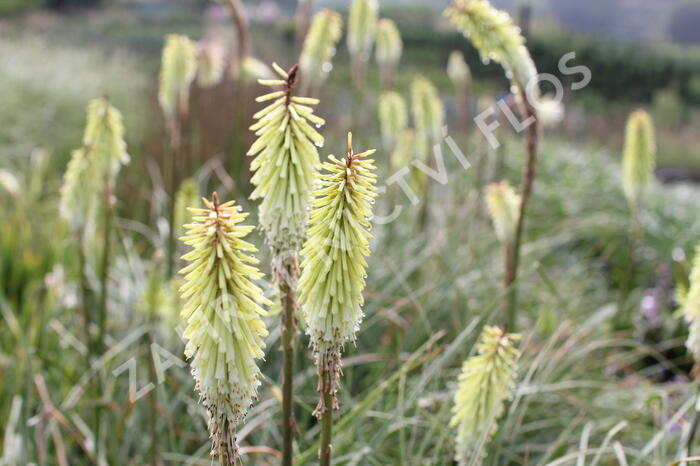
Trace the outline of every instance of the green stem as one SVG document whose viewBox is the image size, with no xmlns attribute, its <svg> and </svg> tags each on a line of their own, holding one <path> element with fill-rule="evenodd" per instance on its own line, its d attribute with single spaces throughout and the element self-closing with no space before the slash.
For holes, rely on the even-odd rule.
<svg viewBox="0 0 700 466">
<path fill-rule="evenodd" d="M 109 260 L 111 248 L 111 235 L 113 211 L 112 188 L 112 181 L 108 179 L 106 182 L 105 194 L 104 231 L 104 242 L 100 274 L 100 298 L 98 312 L 98 332 L 97 341 L 95 346 L 96 352 L 95 356 L 99 358 L 104 352 L 104 337 L 106 330 L 106 324 L 108 293 Z M 96 458 L 99 464 L 100 441 L 102 409 L 100 399 L 102 395 L 102 383 L 100 371 L 98 371 L 96 377 L 96 390 L 97 400 L 95 434 L 95 448 Z"/>
<path fill-rule="evenodd" d="M 320 448 L 319 452 L 320 466 L 330 466 L 332 455 L 332 429 L 333 405 L 332 382 L 330 372 L 326 364 L 322 373 L 322 390 L 323 404 L 325 409 L 322 415 L 321 422 Z"/>
<path fill-rule="evenodd" d="M 641 218 L 641 209 L 638 203 L 631 204 L 631 220 L 629 242 L 629 254 L 625 270 L 617 311 L 614 322 L 614 330 L 620 330 L 626 322 L 627 318 L 627 302 L 632 288 L 635 270 L 637 263 L 637 250 L 642 238 Z"/>
<path fill-rule="evenodd" d="M 507 295 L 505 308 L 509 330 L 513 332 L 517 331 L 517 278 L 521 247 L 523 239 L 526 214 L 532 194 L 536 174 L 537 158 L 537 152 L 540 135 L 540 129 L 535 110 L 529 101 L 524 89 L 521 89 L 523 104 L 523 112 L 526 120 L 534 118 L 533 122 L 528 125 L 525 131 L 525 161 L 523 168 L 520 190 L 521 201 L 515 235 L 510 253 L 506 259 L 504 275 L 504 284 Z"/>
<path fill-rule="evenodd" d="M 281 273 L 277 273 L 277 278 L 283 308 L 282 323 L 283 375 L 283 455 L 282 466 L 291 466 L 293 462 L 293 440 L 295 425 L 293 406 L 293 390 L 295 343 L 297 329 L 296 320 L 297 303 L 296 298 L 296 282 L 298 271 L 298 265 L 295 257 L 282 258 Z"/>
</svg>

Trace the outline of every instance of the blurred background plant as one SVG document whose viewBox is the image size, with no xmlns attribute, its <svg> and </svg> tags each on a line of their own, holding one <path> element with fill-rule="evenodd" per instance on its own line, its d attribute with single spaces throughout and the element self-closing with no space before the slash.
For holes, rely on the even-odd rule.
<svg viewBox="0 0 700 466">
<path fill-rule="evenodd" d="M 181 305 L 162 271 L 169 230 L 171 188 L 164 168 L 170 154 L 157 97 L 160 58 L 165 34 L 182 34 L 197 42 L 222 44 L 226 72 L 216 84 L 193 83 L 176 179 L 175 227 L 188 215 L 181 206 L 215 190 L 252 212 L 249 158 L 243 156 L 253 141 L 254 96 L 264 93 L 252 77 L 270 77 L 268 64 L 277 60 L 286 70 L 295 63 L 295 1 L 243 2 L 250 26 L 252 53 L 231 73 L 240 40 L 224 4 L 204 1 L 0 1 L 0 268 L 0 422 L 3 439 L 0 456 L 6 464 L 82 464 L 94 460 L 93 412 L 98 405 L 108 414 L 106 457 L 110 464 L 149 464 L 149 439 L 157 438 L 163 464 L 209 464 L 206 419 L 184 360 L 176 315 Z M 693 361 L 684 346 L 689 328 L 677 314 L 676 290 L 686 287 L 692 249 L 700 238 L 699 181 L 700 54 L 692 27 L 672 28 L 693 16 L 692 2 L 612 1 L 604 9 L 599 2 L 532 1 L 526 42 L 539 71 L 559 76 L 568 90 L 572 82 L 557 69 L 561 55 L 575 50 L 574 64 L 590 67 L 593 79 L 585 89 L 565 93 L 562 123 L 545 131 L 538 182 L 525 236 L 520 282 L 521 357 L 513 395 L 486 450 L 485 464 L 548 464 L 595 463 L 665 464 L 678 459 L 691 427 L 695 389 L 688 382 Z M 381 71 L 368 51 L 361 107 L 354 109 L 351 56 L 345 46 L 338 46 L 314 112 L 326 120 L 322 157 L 342 146 L 345 133 L 352 128 L 358 147 L 375 147 L 380 182 L 416 160 L 416 139 L 423 137 L 422 119 L 404 115 L 412 107 L 411 88 L 419 74 L 432 84 L 451 137 L 473 166 L 466 171 L 444 143 L 442 148 L 447 184 L 430 179 L 429 211 L 421 223 L 421 211 L 396 184 L 389 187 L 374 207 L 378 218 L 401 204 L 399 217 L 387 226 L 375 222 L 368 269 L 365 318 L 357 343 L 344 354 L 344 379 L 333 443 L 336 464 L 450 464 L 455 452 L 454 433 L 448 426 L 461 363 L 473 354 L 483 324 L 504 325 L 498 314 L 501 246 L 486 211 L 481 187 L 504 179 L 516 184 L 522 163 L 522 143 L 502 116 L 498 149 L 491 148 L 475 126 L 459 123 L 464 104 L 456 74 L 446 74 L 449 55 L 460 51 L 469 70 L 469 115 L 476 116 L 482 104 L 509 97 L 509 86 L 499 66 L 483 63 L 476 50 L 440 16 L 446 2 L 391 2 L 381 1 L 376 17 L 393 20 L 404 44 L 393 84 L 393 103 L 380 122 Z M 88 100 L 106 96 L 123 114 L 132 162 L 122 170 L 118 187 L 106 351 L 99 363 L 108 368 L 101 397 L 87 391 L 94 374 L 85 370 L 86 348 L 81 338 L 79 255 L 68 226 L 58 215 L 59 187 L 72 149 L 80 139 Z M 648 109 L 654 120 L 657 149 L 656 182 L 646 188 L 633 280 L 627 298 L 629 320 L 613 331 L 611 327 L 630 259 L 629 206 L 622 187 L 622 137 L 629 112 L 640 107 Z M 264 375 L 259 398 L 238 434 L 244 460 L 250 464 L 276 464 L 282 436 L 280 389 L 282 355 L 271 349 L 260 366 Z M 311 412 L 317 400 L 315 371 L 310 352 L 299 351 L 296 362 L 297 419 L 302 434 L 295 440 L 300 465 L 315 462 L 319 427 Z M 347 28 L 352 27 L 346 2 L 308 1 L 314 14 L 324 8 L 336 10 Z M 154 379 L 157 392 L 157 431 L 149 431 L 150 397 L 137 397 Z M 267 349 L 279 346 L 279 315 L 268 317 Z M 97 294 L 100 288 L 98 271 L 89 267 L 86 286 Z M 518 1 L 493 2 L 519 18 Z M 249 237 L 267 255 L 259 231 Z M 162 283 L 162 296 L 152 289 Z"/>
</svg>

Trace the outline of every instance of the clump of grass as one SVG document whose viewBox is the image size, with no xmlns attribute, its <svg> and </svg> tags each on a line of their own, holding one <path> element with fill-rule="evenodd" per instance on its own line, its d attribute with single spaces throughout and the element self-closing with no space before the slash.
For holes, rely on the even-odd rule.
<svg viewBox="0 0 700 466">
<path fill-rule="evenodd" d="M 270 304 L 259 287 L 254 282 L 264 277 L 255 266 L 259 261 L 250 254 L 258 250 L 244 239 L 255 227 L 241 224 L 247 216 L 233 201 L 221 203 L 215 191 L 211 201 L 203 199 L 205 208 L 192 208 L 193 223 L 186 225 L 187 233 L 180 239 L 193 250 L 182 257 L 190 263 L 179 272 L 185 275 L 186 282 L 180 289 L 182 298 L 186 299 L 181 316 L 186 325 L 183 337 L 187 342 L 184 354 L 191 359 L 192 371 L 201 400 L 207 411 L 209 432 L 213 441 L 212 456 L 218 456 L 221 465 L 233 464 L 239 457 L 236 439 L 236 427 L 244 418 L 256 395 L 260 377 L 260 370 L 256 361 L 264 356 L 264 337 L 268 334 L 261 316 L 267 314 L 263 307 Z"/>
<path fill-rule="evenodd" d="M 465 465 L 470 456 L 479 453 L 497 430 L 497 422 L 503 413 L 505 401 L 510 395 L 515 385 L 516 365 L 519 353 L 513 342 L 519 339 L 519 335 L 506 333 L 498 327 L 486 326 L 482 333 L 480 342 L 477 346 L 477 354 L 464 362 L 459 379 L 459 387 L 454 396 L 453 416 L 449 425 L 457 429 L 456 447 L 456 458 L 461 465 Z"/>
<path fill-rule="evenodd" d="M 362 309 L 369 244 L 373 202 L 377 194 L 374 184 L 376 180 L 374 161 L 368 158 L 375 150 L 354 154 L 351 133 L 348 133 L 347 157 L 341 160 L 332 155 L 323 164 L 324 172 L 321 177 L 318 189 L 313 192 L 312 210 L 309 222 L 309 237 L 302 251 L 302 275 L 299 283 L 300 301 L 316 361 L 320 399 L 314 413 L 322 423 L 321 437 L 319 454 L 321 465 L 326 466 L 330 464 L 332 452 L 331 442 L 332 424 L 332 411 L 338 409 L 336 394 L 339 385 L 341 352 L 346 343 L 353 342 L 363 317 Z"/>
</svg>

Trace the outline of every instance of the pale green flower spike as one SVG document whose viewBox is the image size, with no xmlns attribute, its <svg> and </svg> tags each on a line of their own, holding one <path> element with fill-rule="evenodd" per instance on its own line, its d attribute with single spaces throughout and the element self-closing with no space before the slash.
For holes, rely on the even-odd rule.
<svg viewBox="0 0 700 466">
<path fill-rule="evenodd" d="M 88 103 L 86 128 L 84 132 L 83 141 L 84 146 L 94 153 L 93 157 L 95 162 L 101 165 L 100 172 L 103 176 L 115 177 L 121 166 L 129 162 L 129 156 L 126 150 L 126 144 L 124 138 L 124 130 L 121 113 L 105 99 L 94 99 Z"/>
<path fill-rule="evenodd" d="M 195 46 L 190 39 L 185 36 L 171 34 L 166 36 L 166 42 L 162 52 L 161 70 L 160 71 L 158 100 L 165 116 L 171 122 L 175 119 L 178 111 L 186 111 L 188 105 L 190 85 L 195 77 L 197 70 L 197 62 Z"/>
<path fill-rule="evenodd" d="M 60 209 L 62 216 L 68 220 L 75 231 L 85 228 L 94 216 L 98 205 L 101 205 L 101 198 L 107 183 L 113 182 L 122 164 L 126 164 L 129 160 L 124 139 L 124 129 L 120 112 L 109 104 L 106 99 L 94 99 L 88 104 L 86 125 L 83 138 L 84 147 L 74 151 L 65 174 L 61 194 Z"/>
<path fill-rule="evenodd" d="M 493 222 L 497 238 L 504 243 L 510 243 L 514 237 L 518 218 L 521 199 L 510 184 L 506 181 L 502 181 L 488 185 L 485 189 L 485 198 L 488 211 Z"/>
<path fill-rule="evenodd" d="M 174 223 L 177 236 L 180 236 L 184 231 L 184 225 L 190 223 L 192 220 L 192 214 L 189 209 L 189 206 L 197 205 L 200 198 L 199 189 L 195 180 L 191 178 L 183 180 L 175 196 Z"/>
<path fill-rule="evenodd" d="M 213 42 L 208 43 L 199 43 L 197 53 L 197 81 L 200 86 L 206 88 L 213 87 L 221 81 L 223 76 L 225 65 L 225 50 L 219 43 Z"/>
<path fill-rule="evenodd" d="M 323 165 L 325 172 L 320 177 L 319 187 L 314 191 L 307 240 L 301 252 L 303 259 L 301 265 L 302 272 L 298 286 L 299 298 L 311 343 L 317 359 L 317 367 L 327 367 L 337 387 L 339 352 L 347 342 L 354 341 L 363 316 L 362 309 L 369 244 L 372 212 L 376 192 L 374 159 L 365 159 L 376 150 L 354 154 L 352 147 L 352 136 L 348 133 L 348 156 L 341 161 L 331 154 Z"/>
<path fill-rule="evenodd" d="M 264 277 L 255 266 L 259 261 L 249 254 L 257 251 L 253 245 L 243 239 L 255 227 L 241 224 L 248 215 L 231 201 L 221 204 L 215 192 L 211 202 L 203 198 L 205 208 L 192 208 L 193 223 L 186 225 L 187 233 L 180 240 L 194 249 L 182 257 L 190 263 L 179 272 L 185 275 L 186 282 L 180 289 L 182 299 L 186 301 L 180 316 L 187 325 L 182 338 L 186 339 L 185 356 L 191 358 L 192 372 L 201 400 L 208 413 L 208 428 L 213 441 L 212 454 L 219 457 L 221 464 L 233 464 L 238 457 L 236 438 L 236 426 L 243 419 L 257 394 L 260 372 L 256 360 L 264 357 L 264 338 L 268 333 L 261 317 L 266 314 L 262 306 L 270 304 L 254 281 Z"/>
<path fill-rule="evenodd" d="M 390 161 L 391 168 L 394 173 L 404 167 L 410 167 L 415 151 L 415 131 L 411 129 L 404 129 L 398 136 L 395 147 L 391 154 Z"/>
<path fill-rule="evenodd" d="M 453 416 L 449 425 L 457 429 L 456 446 L 457 460 L 464 465 L 469 455 L 473 455 L 480 444 L 486 443 L 496 431 L 498 418 L 503 414 L 504 404 L 515 385 L 516 365 L 519 354 L 513 343 L 520 335 L 506 333 L 498 327 L 486 326 L 481 334 L 481 341 L 477 347 L 477 354 L 464 362 L 460 376 L 458 389 L 454 396 Z"/>
<path fill-rule="evenodd" d="M 467 86 L 469 84 L 471 77 L 471 73 L 462 53 L 458 50 L 453 50 L 449 55 L 447 67 L 447 74 L 455 87 L 460 88 Z"/>
<path fill-rule="evenodd" d="M 376 53 L 376 59 L 380 67 L 396 67 L 401 57 L 403 45 L 399 31 L 394 22 L 389 19 L 380 19 L 377 24 Z"/>
<path fill-rule="evenodd" d="M 350 7 L 348 25 L 347 42 L 347 46 L 351 56 L 359 58 L 365 62 L 370 56 L 371 50 L 375 40 L 377 32 L 377 26 L 378 4 L 376 0 L 353 0 Z"/>
<path fill-rule="evenodd" d="M 507 78 L 515 85 L 524 90 L 530 81 L 536 76 L 537 72 L 533 62 L 527 49 L 524 45 L 525 41 L 519 28 L 513 24 L 511 17 L 505 11 L 497 10 L 486 0 L 453 0 L 449 7 L 444 12 L 445 16 L 475 45 L 485 63 L 492 60 L 501 64 L 506 71 Z"/>
<path fill-rule="evenodd" d="M 318 86 L 324 81 L 332 67 L 331 61 L 336 51 L 336 46 L 342 34 L 342 17 L 336 12 L 329 9 L 323 9 L 314 15 L 307 35 L 305 39 L 299 61 L 299 65 L 303 80 L 312 86 Z"/>
<path fill-rule="evenodd" d="M 259 221 L 276 256 L 299 249 L 305 236 L 308 200 L 316 174 L 319 158 L 317 148 L 323 146 L 324 138 L 315 130 L 326 122 L 314 114 L 311 106 L 319 103 L 317 99 L 294 96 L 298 65 L 293 66 L 288 73 L 272 64 L 280 79 L 258 81 L 263 85 L 282 86 L 281 90 L 258 97 L 257 102 L 273 101 L 253 116 L 258 122 L 250 127 L 257 137 L 247 154 L 255 157 L 250 167 L 255 173 L 250 181 L 257 187 L 251 195 L 251 199 L 263 198 L 259 208 Z"/>
<path fill-rule="evenodd" d="M 428 155 L 431 144 L 437 143 L 441 138 L 444 121 L 444 107 L 436 89 L 430 81 L 422 76 L 416 76 L 413 80 L 411 86 L 411 96 L 412 112 L 416 133 L 416 147 L 419 158 L 425 160 Z"/>
<path fill-rule="evenodd" d="M 388 91 L 380 94 L 378 105 L 378 113 L 381 133 L 384 146 L 387 150 L 393 148 L 401 134 L 407 128 L 408 122 L 407 107 L 405 101 L 401 95 L 394 91 Z"/>
<path fill-rule="evenodd" d="M 685 318 L 689 325 L 689 334 L 686 342 L 686 346 L 693 356 L 696 363 L 700 363 L 700 245 L 696 246 L 689 281 L 689 288 L 682 300 L 682 307 Z"/>
<path fill-rule="evenodd" d="M 649 114 L 643 110 L 638 110 L 630 114 L 627 122 L 623 158 L 623 189 L 630 203 L 638 204 L 644 189 L 652 182 L 655 165 L 656 147 L 653 123 Z"/>
</svg>

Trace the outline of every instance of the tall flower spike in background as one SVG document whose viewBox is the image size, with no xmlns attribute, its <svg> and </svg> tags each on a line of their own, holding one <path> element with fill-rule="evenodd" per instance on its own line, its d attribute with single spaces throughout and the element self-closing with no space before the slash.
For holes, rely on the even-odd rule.
<svg viewBox="0 0 700 466">
<path fill-rule="evenodd" d="M 444 107 L 435 86 L 426 78 L 422 76 L 416 76 L 413 80 L 411 86 L 411 105 L 416 134 L 416 144 L 417 159 L 429 167 L 433 166 L 432 148 L 441 141 L 442 131 L 444 123 Z M 419 191 L 423 201 L 419 221 L 422 226 L 426 224 L 428 213 L 428 199 L 430 192 L 430 186 L 424 171 L 414 170 L 414 178 L 419 187 Z"/>
<path fill-rule="evenodd" d="M 372 206 L 377 195 L 375 184 L 376 180 L 374 160 L 365 158 L 376 151 L 370 150 L 357 154 L 353 153 L 352 134 L 348 133 L 348 155 L 342 161 L 331 154 L 323 164 L 324 173 L 320 177 L 319 187 L 313 193 L 312 209 L 309 221 L 309 236 L 302 251 L 302 275 L 299 282 L 300 298 L 309 336 L 315 355 L 319 379 L 318 388 L 321 398 L 314 412 L 322 422 L 320 457 L 322 466 L 330 464 L 331 448 L 332 411 L 339 408 L 335 395 L 338 389 L 341 351 L 345 344 L 354 340 L 363 316 L 362 309 L 369 244 L 372 212 Z"/>
<path fill-rule="evenodd" d="M 519 335 L 506 333 L 498 327 L 486 326 L 481 335 L 481 341 L 477 347 L 477 354 L 464 362 L 460 376 L 458 389 L 455 394 L 450 425 L 456 428 L 456 456 L 460 465 L 467 464 L 468 459 L 479 452 L 479 446 L 485 444 L 493 435 L 497 428 L 497 420 L 503 414 L 505 402 L 515 385 L 516 365 L 519 353 L 514 344 L 514 340 L 520 339 Z"/>
<path fill-rule="evenodd" d="M 312 105 L 319 104 L 317 99 L 295 96 L 298 66 L 294 65 L 287 73 L 273 62 L 273 68 L 281 79 L 259 80 L 262 85 L 282 86 L 282 90 L 272 92 L 257 98 L 258 102 L 274 101 L 253 116 L 259 121 L 250 127 L 258 137 L 247 154 L 255 157 L 250 167 L 255 173 L 251 180 L 256 187 L 250 199 L 263 198 L 259 208 L 259 222 L 272 249 L 272 262 L 273 278 L 278 287 L 283 310 L 281 325 L 283 357 L 283 466 L 291 466 L 293 453 L 292 440 L 294 430 L 293 409 L 293 373 L 296 332 L 296 284 L 298 273 L 297 255 L 306 234 L 307 207 L 319 160 L 317 148 L 323 146 L 324 138 L 313 128 L 325 124 L 324 120 L 314 115 Z"/>
<path fill-rule="evenodd" d="M 393 87 L 394 77 L 401 55 L 403 46 L 399 30 L 391 19 L 380 19 L 377 24 L 376 58 L 381 71 L 383 85 L 385 89 L 390 89 Z"/>
<path fill-rule="evenodd" d="M 623 186 L 625 194 L 631 204 L 636 205 L 640 203 L 642 193 L 652 180 L 654 175 L 656 148 L 653 123 L 650 115 L 645 110 L 638 110 L 630 114 L 627 121 L 623 157 Z"/>
<path fill-rule="evenodd" d="M 521 247 L 527 210 L 532 194 L 537 163 L 537 154 L 540 137 L 540 126 L 535 104 L 529 101 L 528 97 L 539 98 L 536 78 L 538 74 L 520 31 L 506 12 L 496 9 L 486 0 L 453 0 L 443 14 L 450 20 L 478 50 L 485 63 L 492 59 L 502 65 L 511 84 L 511 91 L 519 95 L 520 106 L 526 123 L 525 134 L 525 158 L 520 186 L 521 199 L 517 225 L 512 247 L 504 260 L 504 286 L 507 291 L 505 300 L 501 304 L 510 329 L 517 329 L 517 280 Z M 534 82 L 534 87 L 528 88 Z"/>
<path fill-rule="evenodd" d="M 378 112 L 381 134 L 385 150 L 391 152 L 396 145 L 398 139 L 407 127 L 408 123 L 408 118 L 406 102 L 400 94 L 394 91 L 388 91 L 380 94 L 378 105 Z"/>
<path fill-rule="evenodd" d="M 197 81 L 200 86 L 206 88 L 212 87 L 219 83 L 223 77 L 225 66 L 225 51 L 223 46 L 217 42 L 200 42 L 197 47 Z"/>
<path fill-rule="evenodd" d="M 172 125 L 178 117 L 179 112 L 186 113 L 189 99 L 189 93 L 190 85 L 197 74 L 197 55 L 195 46 L 188 37 L 174 34 L 166 35 L 166 41 L 162 52 L 161 71 L 160 69 L 158 100 L 168 123 Z"/>
<path fill-rule="evenodd" d="M 314 15 L 310 28 L 304 42 L 299 61 L 299 65 L 301 73 L 302 93 L 306 94 L 313 88 L 313 94 L 317 93 L 318 89 L 325 80 L 332 67 L 331 61 L 336 51 L 336 46 L 342 34 L 342 17 L 336 12 L 329 9 L 323 9 Z"/>
<path fill-rule="evenodd" d="M 447 66 L 447 74 L 452 82 L 455 89 L 456 99 L 458 106 L 458 112 L 460 119 L 460 126 L 466 130 L 470 114 L 469 89 L 471 78 L 471 72 L 467 64 L 461 51 L 457 50 L 453 50 L 449 56 Z"/>
<path fill-rule="evenodd" d="M 350 7 L 348 24 L 347 41 L 348 50 L 352 58 L 353 80 L 354 85 L 358 88 L 364 83 L 366 67 L 377 33 L 377 26 L 378 4 L 376 0 L 353 0 Z"/>
<path fill-rule="evenodd" d="M 113 205 L 113 194 L 117 176 L 122 165 L 128 163 L 129 159 L 124 138 L 124 130 L 121 113 L 109 103 L 106 98 L 90 100 L 87 109 L 87 119 L 83 139 L 83 148 L 74 151 L 66 173 L 61 191 L 61 210 L 64 216 L 68 218 L 78 237 L 80 254 L 83 323 L 86 347 L 90 348 L 88 358 L 101 356 L 104 350 L 104 339 L 107 323 L 108 292 L 112 229 Z M 100 288 L 97 317 L 98 331 L 93 343 L 88 330 L 93 319 L 87 307 L 88 296 L 85 228 L 92 220 L 100 204 L 102 206 L 103 234 L 99 275 Z M 95 412 L 95 425 L 94 430 L 96 455 L 99 459 L 102 441 L 101 430 L 101 418 L 102 408 L 98 406 Z M 101 396 L 102 377 L 98 375 L 95 379 L 95 387 L 96 396 Z"/>
<path fill-rule="evenodd" d="M 236 427 L 243 419 L 257 394 L 260 372 L 256 360 L 264 357 L 264 341 L 267 331 L 261 316 L 265 315 L 264 305 L 270 304 L 259 287 L 253 283 L 264 276 L 255 266 L 258 262 L 251 254 L 257 251 L 253 245 L 243 239 L 255 226 L 240 225 L 248 215 L 231 201 L 222 204 L 215 192 L 211 201 L 204 199 L 205 208 L 192 208 L 193 223 L 186 225 L 187 233 L 180 239 L 193 249 L 182 258 L 190 263 L 179 272 L 185 275 L 186 282 L 180 289 L 182 298 L 186 300 L 181 316 L 187 326 L 182 337 L 186 340 L 185 356 L 191 359 L 192 371 L 201 400 L 207 411 L 209 432 L 213 442 L 212 455 L 217 455 L 222 466 L 232 464 L 237 458 Z"/>
<path fill-rule="evenodd" d="M 507 77 L 523 90 L 537 74 L 534 64 L 527 49 L 519 27 L 514 24 L 510 16 L 505 11 L 497 10 L 486 0 L 454 0 L 445 11 L 445 16 L 475 45 L 485 63 L 492 60 L 499 63 L 504 67 Z"/>
</svg>

